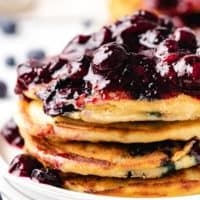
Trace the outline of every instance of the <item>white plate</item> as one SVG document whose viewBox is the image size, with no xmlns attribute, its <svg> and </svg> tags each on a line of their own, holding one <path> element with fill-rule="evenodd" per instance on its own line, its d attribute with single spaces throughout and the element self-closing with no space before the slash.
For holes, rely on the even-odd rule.
<svg viewBox="0 0 200 200">
<path fill-rule="evenodd" d="M 8 164 L 15 155 L 20 153 L 20 150 L 10 146 L 6 143 L 2 137 L 0 137 L 0 164 L 1 168 L 0 172 L 1 176 L 1 182 L 0 189 L 6 194 L 8 199 L 13 199 L 18 200 L 23 200 L 27 199 L 34 200 L 189 200 L 200 200 L 200 195 L 188 196 L 184 197 L 168 198 L 123 198 L 100 196 L 70 191 L 43 184 L 36 183 L 27 178 L 23 178 L 17 177 L 12 175 L 7 172 Z M 156 188 L 152 188 L 152 190 L 156 190 Z"/>
</svg>

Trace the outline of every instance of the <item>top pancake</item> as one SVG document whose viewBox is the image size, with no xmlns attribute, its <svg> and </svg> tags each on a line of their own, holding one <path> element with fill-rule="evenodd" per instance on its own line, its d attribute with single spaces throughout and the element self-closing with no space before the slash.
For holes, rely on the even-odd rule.
<svg viewBox="0 0 200 200">
<path fill-rule="evenodd" d="M 44 59 L 39 61 L 31 60 L 23 64 L 18 66 L 18 77 L 15 91 L 18 94 L 22 94 L 31 99 L 36 99 L 42 101 L 45 113 L 51 116 L 66 116 L 84 121 L 104 124 L 118 122 L 141 121 L 167 121 L 192 120 L 200 118 L 200 96 L 199 87 L 200 75 L 199 68 L 200 64 L 199 45 L 199 39 L 191 29 L 187 28 L 177 28 L 168 20 L 157 16 L 153 13 L 143 10 L 139 10 L 131 15 L 123 18 L 112 24 L 103 27 L 98 31 L 89 35 L 79 35 L 70 41 L 61 53 L 54 57 Z"/>
<path fill-rule="evenodd" d="M 173 121 L 194 120 L 200 118 L 200 100 L 183 94 L 176 97 L 171 98 L 163 100 L 157 100 L 149 102 L 150 101 L 128 100 L 108 100 L 100 101 L 96 103 L 87 103 L 80 111 L 65 113 L 65 117 L 66 116 L 73 119 L 79 119 L 86 122 L 90 122 L 102 124 L 106 124 L 119 122 L 142 121 Z M 26 96 L 32 99 L 38 99 L 35 92 L 46 86 L 42 85 L 38 87 L 35 87 L 25 92 Z"/>
</svg>

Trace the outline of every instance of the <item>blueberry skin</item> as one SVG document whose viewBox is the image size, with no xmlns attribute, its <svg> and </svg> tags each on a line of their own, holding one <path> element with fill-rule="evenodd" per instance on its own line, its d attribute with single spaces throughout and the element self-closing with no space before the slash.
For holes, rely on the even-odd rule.
<svg viewBox="0 0 200 200">
<path fill-rule="evenodd" d="M 2 29 L 3 33 L 8 34 L 16 34 L 17 30 L 17 23 L 15 21 L 8 19 L 3 19 L 0 23 L 0 25 Z"/>
<path fill-rule="evenodd" d="M 34 50 L 30 50 L 27 55 L 28 59 L 35 59 L 40 60 L 38 59 L 43 59 L 46 55 L 44 51 L 45 50 L 39 49 L 32 49 Z"/>
<path fill-rule="evenodd" d="M 11 67 L 16 66 L 16 61 L 14 57 L 12 56 L 10 56 L 5 59 L 5 63 L 6 65 Z"/>
<path fill-rule="evenodd" d="M 32 171 L 31 178 L 32 180 L 39 183 L 48 184 L 54 186 L 61 187 L 63 183 L 62 184 L 62 180 L 59 174 L 59 171 L 55 169 L 44 168 L 42 169 L 35 169 Z"/>
</svg>

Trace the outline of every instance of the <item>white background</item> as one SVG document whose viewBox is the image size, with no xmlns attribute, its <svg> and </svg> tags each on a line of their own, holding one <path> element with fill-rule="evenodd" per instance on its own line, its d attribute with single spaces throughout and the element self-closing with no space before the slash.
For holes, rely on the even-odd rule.
<svg viewBox="0 0 200 200">
<path fill-rule="evenodd" d="M 21 13 L 17 13 L 15 17 L 18 21 L 18 33 L 15 35 L 6 35 L 0 32 L 0 80 L 4 80 L 8 84 L 9 90 L 9 98 L 4 99 L 0 99 L 0 125 L 9 118 L 13 114 L 16 103 L 16 98 L 13 93 L 16 77 L 16 67 L 12 68 L 6 67 L 5 62 L 5 58 L 9 55 L 13 55 L 19 64 L 25 61 L 27 52 L 31 49 L 38 48 L 43 48 L 46 52 L 47 56 L 53 55 L 59 53 L 65 46 L 72 37 L 79 33 L 87 33 L 98 29 L 103 24 L 108 22 L 107 7 L 107 0 L 37 0 L 39 1 L 34 0 L 35 4 L 32 9 Z M 22 0 L 0 0 L 0 7 L 3 1 L 9 3 L 13 6 L 18 6 L 14 3 Z M 83 27 L 83 21 L 87 20 L 92 19 L 92 24 L 89 28 Z"/>
</svg>

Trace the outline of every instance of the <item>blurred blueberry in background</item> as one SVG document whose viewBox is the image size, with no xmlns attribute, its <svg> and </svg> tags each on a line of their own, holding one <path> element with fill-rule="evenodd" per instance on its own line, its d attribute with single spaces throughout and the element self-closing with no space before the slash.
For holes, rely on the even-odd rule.
<svg viewBox="0 0 200 200">
<path fill-rule="evenodd" d="M 41 59 L 45 57 L 46 55 L 44 51 L 45 50 L 39 49 L 32 49 L 34 50 L 30 50 L 27 55 L 27 58 L 30 59 Z"/>
<path fill-rule="evenodd" d="M 6 83 L 1 80 L 0 81 L 0 98 L 5 98 L 7 95 L 7 87 Z"/>
<path fill-rule="evenodd" d="M 11 67 L 16 66 L 16 61 L 14 56 L 8 56 L 7 58 L 6 56 L 5 63 L 6 65 Z"/>
<path fill-rule="evenodd" d="M 5 17 L 2 17 L 0 20 L 0 26 L 2 30 L 3 33 L 8 34 L 16 34 L 17 30 L 17 25 L 16 21 L 13 20 Z"/>
<path fill-rule="evenodd" d="M 88 28 L 92 26 L 93 24 L 93 23 L 92 19 L 88 18 L 86 20 L 85 18 L 82 22 L 82 25 L 86 28 Z"/>
</svg>

